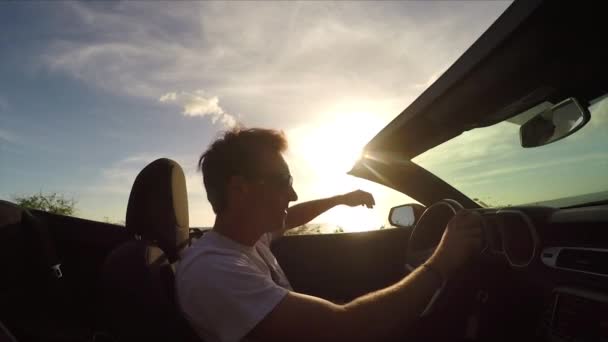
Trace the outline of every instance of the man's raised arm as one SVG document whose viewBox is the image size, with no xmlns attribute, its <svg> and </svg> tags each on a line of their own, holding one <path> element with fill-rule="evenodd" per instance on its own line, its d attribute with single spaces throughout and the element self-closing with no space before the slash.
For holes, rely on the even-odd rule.
<svg viewBox="0 0 608 342">
<path fill-rule="evenodd" d="M 287 209 L 287 216 L 285 226 L 285 230 L 297 227 L 307 223 L 326 211 L 338 205 L 347 205 L 353 207 L 353 206 L 364 205 L 371 209 L 375 204 L 374 198 L 371 194 L 361 190 L 357 190 L 345 194 L 301 203 L 293 206 Z"/>
</svg>

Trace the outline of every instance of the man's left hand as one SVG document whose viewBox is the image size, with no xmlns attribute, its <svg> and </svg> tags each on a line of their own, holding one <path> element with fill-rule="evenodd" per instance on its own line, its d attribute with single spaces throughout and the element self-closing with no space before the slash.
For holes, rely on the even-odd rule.
<svg viewBox="0 0 608 342">
<path fill-rule="evenodd" d="M 360 190 L 356 190 L 345 194 L 338 197 L 338 203 L 341 204 L 347 205 L 352 207 L 360 205 L 364 205 L 369 208 L 373 208 L 375 201 L 373 197 L 370 193 Z"/>
</svg>

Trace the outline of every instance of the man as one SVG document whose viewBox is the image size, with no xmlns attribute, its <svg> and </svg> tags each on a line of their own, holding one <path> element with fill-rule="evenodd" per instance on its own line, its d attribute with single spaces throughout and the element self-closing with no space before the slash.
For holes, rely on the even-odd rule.
<svg viewBox="0 0 608 342">
<path fill-rule="evenodd" d="M 186 318 L 205 341 L 368 341 L 399 337 L 407 325 L 419 315 L 445 280 L 463 264 L 473 252 L 480 249 L 480 223 L 478 215 L 468 212 L 459 213 L 449 224 L 435 254 L 421 267 L 396 284 L 340 305 L 318 298 L 294 292 L 269 247 L 272 239 L 282 234 L 285 229 L 303 224 L 338 204 L 374 206 L 373 196 L 359 190 L 344 195 L 303 203 L 288 208 L 289 202 L 297 200 L 288 166 L 281 155 L 288 145 L 282 132 L 263 129 L 234 129 L 213 143 L 199 160 L 208 197 L 216 214 L 216 220 L 212 230 L 186 250 L 177 269 L 176 280 L 178 303 Z"/>
</svg>

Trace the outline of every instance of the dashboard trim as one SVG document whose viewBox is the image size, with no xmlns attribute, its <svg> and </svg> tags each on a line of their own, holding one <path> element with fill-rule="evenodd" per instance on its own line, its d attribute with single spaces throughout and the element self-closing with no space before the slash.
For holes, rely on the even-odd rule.
<svg viewBox="0 0 608 342">
<path fill-rule="evenodd" d="M 542 250 L 541 255 L 541 261 L 547 266 L 556 269 L 582 273 L 605 277 L 608 277 L 608 274 L 586 271 L 572 268 L 562 267 L 557 266 L 557 259 L 559 255 L 564 249 L 586 251 L 592 251 L 599 252 L 608 253 L 608 249 L 598 248 L 575 247 L 563 246 L 556 246 L 552 247 L 547 247 Z"/>
<path fill-rule="evenodd" d="M 523 212 L 519 210 L 507 209 L 501 209 L 496 212 L 497 215 L 506 214 L 515 214 L 520 216 L 526 224 L 532 238 L 533 244 L 533 249 L 530 257 L 528 261 L 524 263 L 520 264 L 514 263 L 509 255 L 508 250 L 505 245 L 505 240 L 504 236 L 505 232 L 505 227 L 501 227 L 502 239 L 502 246 L 503 252 L 508 262 L 511 267 L 522 268 L 528 267 L 532 263 L 536 256 L 538 251 L 539 243 L 539 237 L 535 227 L 530 218 Z"/>
<path fill-rule="evenodd" d="M 593 222 L 608 222 L 608 205 L 599 205 L 597 206 L 577 208 L 562 209 L 557 211 L 552 214 L 549 220 L 550 223 L 570 223 Z"/>
</svg>

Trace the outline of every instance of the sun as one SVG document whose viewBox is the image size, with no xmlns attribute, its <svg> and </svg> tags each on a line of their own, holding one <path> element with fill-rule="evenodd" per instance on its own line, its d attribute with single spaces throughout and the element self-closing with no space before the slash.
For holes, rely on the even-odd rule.
<svg viewBox="0 0 608 342">
<path fill-rule="evenodd" d="M 352 113 L 348 114 L 336 114 L 329 120 L 302 127 L 293 131 L 289 138 L 294 153 L 302 157 L 312 167 L 322 167 L 323 173 L 346 172 L 351 168 L 360 157 L 365 144 L 374 136 L 383 125 L 382 121 L 376 116 L 366 113 Z"/>
<path fill-rule="evenodd" d="M 290 145 L 288 156 L 294 176 L 296 188 L 301 200 L 306 200 L 326 197 L 347 192 L 358 189 L 364 190 L 365 181 L 346 174 L 360 157 L 365 144 L 386 124 L 378 116 L 368 113 L 351 112 L 329 115 L 321 122 L 299 127 L 287 132 Z M 379 218 L 377 212 L 363 208 L 346 208 L 338 207 L 319 218 L 324 222 L 342 227 L 346 232 L 357 231 L 379 228 L 385 215 Z"/>
</svg>

